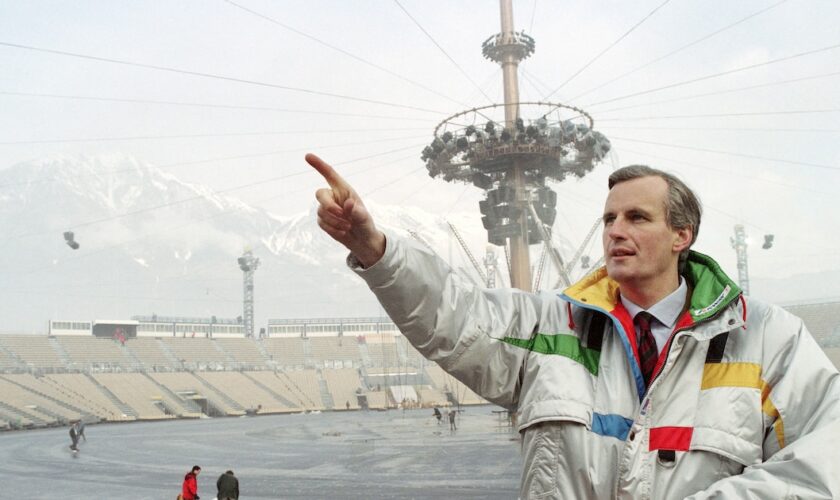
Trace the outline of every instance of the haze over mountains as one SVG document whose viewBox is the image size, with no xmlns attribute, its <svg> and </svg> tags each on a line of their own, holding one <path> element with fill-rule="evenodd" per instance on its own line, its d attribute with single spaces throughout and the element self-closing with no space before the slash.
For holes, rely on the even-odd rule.
<svg viewBox="0 0 840 500">
<path fill-rule="evenodd" d="M 125 155 L 88 157 L 51 157 L 18 164 L 0 171 L 0 227 L 4 228 L 0 249 L 0 274 L 3 278 L 0 312 L 2 332 L 45 332 L 48 319 L 126 319 L 136 314 L 232 318 L 242 312 L 242 275 L 235 260 L 248 248 L 262 261 L 255 275 L 256 327 L 264 326 L 268 318 L 375 316 L 384 314 L 360 279 L 344 267 L 345 251 L 320 231 L 315 222 L 314 203 L 294 216 L 277 216 L 238 200 L 235 192 L 219 194 L 203 186 L 184 183 L 154 167 Z M 437 252 L 471 278 L 478 278 L 443 217 L 412 207 L 385 206 L 367 202 L 379 226 L 402 236 L 414 232 Z M 797 276 L 782 280 L 752 278 L 752 295 L 776 302 L 804 301 L 827 297 L 840 297 L 840 270 L 825 276 Z M 483 259 L 487 238 L 476 211 L 447 214 L 446 218 L 456 226 L 479 261 Z M 82 247 L 74 252 L 65 244 L 61 233 L 71 230 Z M 555 237 L 567 260 L 578 246 Z M 542 287 L 555 283 L 557 274 L 548 269 Z M 502 249 L 496 248 L 502 274 L 506 274 Z M 532 246 L 535 264 L 541 248 Z"/>
</svg>

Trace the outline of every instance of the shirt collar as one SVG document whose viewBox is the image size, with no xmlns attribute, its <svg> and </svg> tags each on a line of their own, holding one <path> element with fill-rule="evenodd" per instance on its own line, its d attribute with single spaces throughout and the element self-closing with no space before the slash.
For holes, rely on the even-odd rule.
<svg viewBox="0 0 840 500">
<path fill-rule="evenodd" d="M 651 315 L 662 324 L 673 330 L 686 302 L 688 288 L 685 280 L 680 275 L 680 284 L 676 290 L 646 310 Z M 640 312 L 645 311 L 644 309 L 621 295 L 620 298 L 621 302 L 633 318 Z"/>
</svg>

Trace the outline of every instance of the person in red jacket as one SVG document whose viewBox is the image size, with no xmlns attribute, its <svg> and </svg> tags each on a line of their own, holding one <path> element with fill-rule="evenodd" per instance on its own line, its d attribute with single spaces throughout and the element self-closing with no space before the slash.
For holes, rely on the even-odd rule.
<svg viewBox="0 0 840 500">
<path fill-rule="evenodd" d="M 193 469 L 185 475 L 182 487 L 182 496 L 183 500 L 199 500 L 199 496 L 197 493 L 197 477 L 201 470 L 201 466 L 196 465 L 191 468 Z"/>
</svg>

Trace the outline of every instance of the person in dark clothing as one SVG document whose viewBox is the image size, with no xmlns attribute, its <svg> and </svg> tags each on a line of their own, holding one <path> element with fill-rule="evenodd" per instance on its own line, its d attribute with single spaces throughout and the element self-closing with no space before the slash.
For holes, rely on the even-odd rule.
<svg viewBox="0 0 840 500">
<path fill-rule="evenodd" d="M 450 425 L 450 430 L 453 431 L 457 430 L 456 423 L 456 411 L 453 409 L 451 409 L 448 414 Z"/>
<path fill-rule="evenodd" d="M 197 477 L 201 471 L 201 467 L 197 465 L 192 467 L 191 471 L 186 474 L 182 486 L 182 496 L 183 500 L 199 500 L 199 496 L 197 493 Z"/>
<path fill-rule="evenodd" d="M 238 480 L 235 476 L 233 471 L 229 470 L 220 475 L 217 481 L 217 500 L 238 500 L 239 496 L 239 484 Z"/>
<path fill-rule="evenodd" d="M 70 449 L 74 451 L 78 451 L 77 442 L 78 444 L 78 434 L 76 428 L 75 423 L 70 425 L 69 434 L 71 441 Z"/>
<path fill-rule="evenodd" d="M 440 425 L 442 420 L 442 415 L 440 410 L 438 407 L 434 407 L 434 415 L 437 421 L 437 424 Z"/>
</svg>

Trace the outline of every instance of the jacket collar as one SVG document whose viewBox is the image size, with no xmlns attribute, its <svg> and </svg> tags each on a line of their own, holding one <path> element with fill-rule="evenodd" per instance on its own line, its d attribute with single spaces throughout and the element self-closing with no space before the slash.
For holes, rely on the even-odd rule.
<svg viewBox="0 0 840 500">
<path fill-rule="evenodd" d="M 710 257 L 695 251 L 690 251 L 684 275 L 692 290 L 688 312 L 691 318 L 690 324 L 697 324 L 719 314 L 737 299 L 741 293 L 740 288 L 723 272 L 718 264 Z M 574 302 L 585 307 L 594 307 L 608 313 L 612 313 L 620 301 L 618 284 L 607 275 L 606 267 L 603 266 L 566 289 L 563 294 Z M 728 309 L 732 315 L 735 322 L 729 325 L 743 324 L 732 307 Z"/>
</svg>

